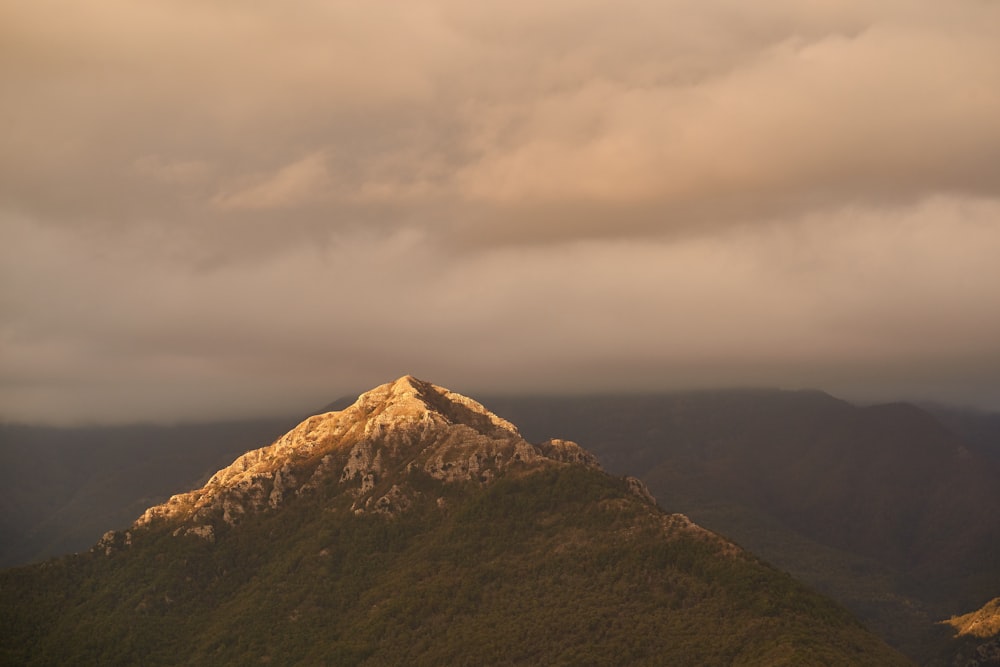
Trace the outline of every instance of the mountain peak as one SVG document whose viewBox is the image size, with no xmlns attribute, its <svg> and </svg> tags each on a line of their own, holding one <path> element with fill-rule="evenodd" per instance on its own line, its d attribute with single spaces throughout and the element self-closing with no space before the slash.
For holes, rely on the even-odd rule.
<svg viewBox="0 0 1000 667">
<path fill-rule="evenodd" d="M 426 404 L 422 397 L 429 392 L 442 391 L 439 387 L 410 375 L 405 375 L 393 381 L 374 388 L 360 395 L 357 402 L 368 404 L 375 404 L 383 402 L 401 403 L 416 402 Z"/>
<path fill-rule="evenodd" d="M 492 413 L 479 403 L 469 398 L 410 375 L 405 375 L 394 381 L 384 384 L 360 395 L 357 401 L 344 412 L 354 411 L 372 421 L 374 426 L 387 427 L 399 427 L 420 419 L 444 420 L 448 425 L 464 424 L 485 435 L 510 435 L 521 437 L 514 425 Z"/>
<path fill-rule="evenodd" d="M 132 530 L 106 536 L 92 553 L 0 576 L 3 663 L 99 664 L 113 660 L 130 664 L 249 664 L 276 660 L 290 664 L 785 664 L 908 665 L 842 610 L 717 535 L 654 506 L 637 480 L 615 479 L 598 469 L 592 456 L 573 443 L 554 439 L 534 446 L 476 401 L 406 376 L 361 395 L 351 406 L 311 417 L 270 446 L 244 454 L 203 487 L 148 511 Z"/>
<path fill-rule="evenodd" d="M 276 509 L 293 496 L 327 494 L 334 508 L 341 507 L 357 514 L 369 512 L 392 514 L 406 511 L 422 492 L 417 490 L 419 476 L 427 476 L 448 483 L 488 484 L 501 474 L 550 466 L 578 465 L 600 469 L 596 457 L 569 440 L 550 440 L 536 445 L 526 442 L 513 424 L 497 416 L 476 401 L 428 382 L 406 375 L 364 393 L 347 409 L 311 416 L 269 446 L 247 452 L 214 475 L 203 488 L 172 497 L 167 503 L 148 509 L 134 526 L 138 528 L 163 521 L 179 524 L 177 531 L 212 539 L 217 528 L 238 523 L 245 515 Z M 637 480 L 628 487 L 649 502 L 648 491 L 636 487 Z"/>
</svg>

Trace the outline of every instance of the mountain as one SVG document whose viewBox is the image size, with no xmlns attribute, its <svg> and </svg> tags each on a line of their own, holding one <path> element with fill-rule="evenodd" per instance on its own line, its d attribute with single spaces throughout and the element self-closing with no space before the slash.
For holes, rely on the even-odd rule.
<svg viewBox="0 0 1000 667">
<path fill-rule="evenodd" d="M 634 475 L 645 481 L 661 503 L 728 537 L 848 606 L 891 643 L 923 662 L 933 662 L 948 637 L 935 622 L 981 604 L 1000 591 L 1000 476 L 995 465 L 925 411 L 903 403 L 860 408 L 817 391 L 737 390 L 675 393 L 657 396 L 513 397 L 489 399 L 497 411 L 518 422 L 529 438 L 556 432 L 584 441 L 612 473 Z"/>
<path fill-rule="evenodd" d="M 593 455 L 569 441 L 552 439 L 531 445 L 513 425 L 468 398 L 408 376 L 368 392 L 344 410 L 312 416 L 267 447 L 245 453 L 199 488 L 150 508 L 128 529 L 109 532 L 90 552 L 0 572 L 0 660 L 5 664 L 414 664 L 516 664 L 884 665 L 909 664 L 840 608 L 716 534 L 658 508 L 641 481 L 605 474 Z"/>
<path fill-rule="evenodd" d="M 955 433 L 961 436 L 972 448 L 996 463 L 1000 465 L 1000 413 L 931 404 L 921 406 Z"/>
<path fill-rule="evenodd" d="M 178 490 L 201 484 L 220 467 L 258 443 L 272 441 L 300 421 L 302 417 L 262 419 L 199 424 L 56 427 L 0 424 L 0 568 L 88 549 L 111 526 L 124 525 L 152 504 L 162 502 Z"/>
<path fill-rule="evenodd" d="M 946 623 L 954 628 L 959 636 L 969 636 L 981 638 L 987 638 L 1000 635 L 1000 598 L 994 598 L 981 608 L 973 612 L 952 618 Z"/>
<path fill-rule="evenodd" d="M 957 666 L 968 667 L 983 667 L 989 665 L 1000 665 L 1000 598 L 994 598 L 981 608 L 971 613 L 953 617 L 944 623 L 954 628 L 959 648 L 955 651 L 957 658 L 952 663 Z"/>
</svg>

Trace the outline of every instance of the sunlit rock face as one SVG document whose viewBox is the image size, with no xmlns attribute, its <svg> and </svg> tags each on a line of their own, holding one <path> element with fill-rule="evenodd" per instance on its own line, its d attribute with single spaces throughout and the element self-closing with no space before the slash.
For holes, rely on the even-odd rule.
<svg viewBox="0 0 1000 667">
<path fill-rule="evenodd" d="M 591 455 L 567 440 L 528 444 L 514 427 L 471 400 L 406 376 L 365 394 L 344 410 L 311 417 L 269 446 L 244 454 L 200 488 L 147 511 L 129 531 L 107 533 L 89 554 L 0 574 L 5 597 L 0 616 L 17 636 L 0 646 L 9 664 L 102 664 L 115 659 L 133 664 L 251 664 L 271 657 L 288 664 L 595 664 L 908 665 L 844 612 L 716 534 L 699 527 L 682 515 L 661 512 L 639 480 L 607 476 Z"/>
<path fill-rule="evenodd" d="M 417 473 L 443 481 L 488 484 L 505 470 L 528 470 L 551 465 L 579 465 L 599 469 L 598 459 L 571 441 L 551 440 L 537 445 L 525 442 L 514 425 L 492 413 L 476 401 L 408 375 L 362 394 L 354 404 L 344 410 L 311 416 L 268 447 L 247 452 L 229 466 L 217 472 L 202 489 L 174 496 L 166 503 L 149 509 L 135 522 L 134 529 L 164 521 L 190 524 L 181 532 L 212 538 L 212 524 L 236 524 L 251 513 L 276 509 L 292 497 L 336 485 L 338 493 L 351 495 L 351 512 L 393 514 L 406 511 L 419 493 L 409 481 Z"/>
</svg>

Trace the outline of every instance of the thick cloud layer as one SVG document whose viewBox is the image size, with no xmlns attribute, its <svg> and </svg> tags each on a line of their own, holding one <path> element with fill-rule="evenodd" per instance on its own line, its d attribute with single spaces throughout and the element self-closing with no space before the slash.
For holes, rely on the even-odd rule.
<svg viewBox="0 0 1000 667">
<path fill-rule="evenodd" d="M 0 0 L 0 235 L 0 417 L 36 421 L 179 419 L 301 410 L 409 371 L 461 391 L 649 389 L 746 384 L 823 387 L 856 398 L 934 398 L 1000 408 L 1000 268 L 994 258 L 1000 248 L 1000 4 L 993 2 L 561 2 L 273 2 Z"/>
</svg>

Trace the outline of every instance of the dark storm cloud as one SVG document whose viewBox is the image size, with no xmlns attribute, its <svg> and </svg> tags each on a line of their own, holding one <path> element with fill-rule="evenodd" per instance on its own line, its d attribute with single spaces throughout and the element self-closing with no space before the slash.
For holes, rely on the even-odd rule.
<svg viewBox="0 0 1000 667">
<path fill-rule="evenodd" d="M 3 236 L 0 297 L 0 414 L 20 419 L 160 419 L 294 409 L 410 372 L 461 390 L 649 388 L 735 384 L 814 385 L 861 395 L 938 396 L 1000 405 L 1000 318 L 991 305 L 1000 276 L 993 259 L 1000 237 L 1000 6 L 995 3 L 671 2 L 333 2 L 261 3 L 101 0 L 83 5 L 55 0 L 0 2 L 0 224 Z"/>
</svg>

